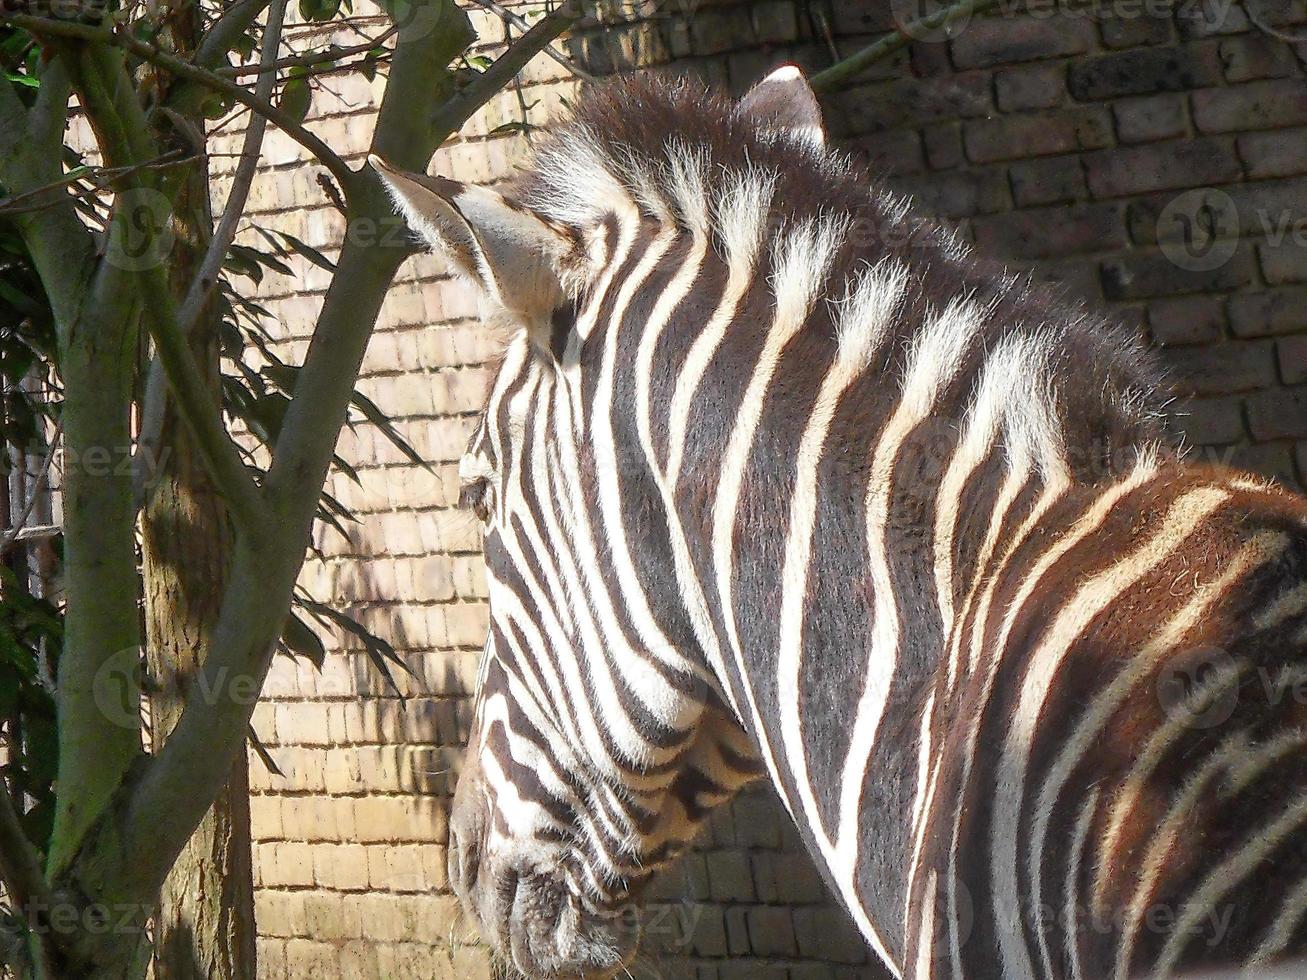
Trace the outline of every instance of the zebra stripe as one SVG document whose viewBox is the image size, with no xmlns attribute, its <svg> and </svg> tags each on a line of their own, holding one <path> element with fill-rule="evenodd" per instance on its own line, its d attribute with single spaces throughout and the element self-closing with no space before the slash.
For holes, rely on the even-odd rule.
<svg viewBox="0 0 1307 980">
<path fill-rule="evenodd" d="M 485 524 L 491 623 L 469 765 L 454 808 L 451 877 L 487 932 L 528 975 L 615 975 L 628 960 L 630 939 L 613 926 L 618 908 L 688 843 L 712 809 L 756 777 L 767 776 L 868 943 L 896 976 L 950 980 L 1171 976 L 1197 969 L 1269 968 L 1307 950 L 1307 854 L 1297 842 L 1307 817 L 1307 707 L 1287 693 L 1307 684 L 1307 503 L 1243 473 L 1187 465 L 1167 448 L 1156 379 L 1147 358 L 1123 332 L 979 261 L 816 139 L 815 100 L 795 72 L 777 74 L 736 105 L 686 85 L 632 79 L 600 91 L 538 148 L 535 166 L 498 196 L 383 170 L 404 212 L 431 237 L 472 243 L 452 257 L 519 323 L 460 471 Z M 521 291 L 544 261 L 556 263 L 551 309 Z"/>
</svg>

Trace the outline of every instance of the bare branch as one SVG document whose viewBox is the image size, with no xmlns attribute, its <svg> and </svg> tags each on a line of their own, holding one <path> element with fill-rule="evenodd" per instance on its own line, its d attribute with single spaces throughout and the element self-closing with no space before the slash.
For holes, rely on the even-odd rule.
<svg viewBox="0 0 1307 980">
<path fill-rule="evenodd" d="M 54 904 L 53 895 L 44 878 L 39 854 L 22 828 L 21 819 L 14 802 L 7 790 L 0 784 L 0 877 L 15 909 L 21 910 L 31 925 L 37 926 L 36 908 L 51 909 Z"/>
<path fill-rule="evenodd" d="M 217 283 L 228 250 L 234 240 L 256 173 L 266 129 L 266 118 L 252 112 L 244 135 L 240 156 L 224 208 L 199 269 L 190 285 L 178 315 L 180 332 L 188 341 Z M 157 354 L 150 363 L 142 405 L 142 422 L 133 468 L 135 500 L 144 503 L 148 469 L 154 459 L 161 438 L 167 401 L 165 394 L 165 374 L 161 358 Z M 286 0 L 272 0 L 264 30 L 260 64 L 266 70 L 275 63 L 280 45 Z M 270 100 L 276 80 L 275 71 L 265 70 L 256 84 L 255 97 L 265 102 Z"/>
<path fill-rule="evenodd" d="M 395 35 L 399 29 L 397 25 L 391 25 L 388 29 L 371 41 L 353 46 L 330 49 L 310 54 L 292 56 L 280 59 L 269 66 L 262 63 L 256 66 L 230 67 L 219 69 L 216 73 L 224 77 L 233 78 L 279 71 L 290 68 L 299 67 L 308 68 L 370 52 Z"/>
<path fill-rule="evenodd" d="M 530 25 L 519 15 L 494 0 L 472 0 L 478 5 L 494 13 L 507 23 L 524 32 L 530 31 Z M 549 44 L 542 49 L 542 53 L 549 57 L 577 77 L 587 81 L 594 81 L 594 76 L 584 70 L 574 62 L 556 50 Z"/>
<path fill-rule="evenodd" d="M 110 185 L 116 180 L 146 171 L 161 170 L 194 162 L 198 157 L 186 154 L 183 149 L 174 149 L 143 163 L 120 167 L 91 168 L 91 172 L 71 173 L 41 186 L 0 200 L 0 217 L 39 211 L 65 203 L 69 200 L 86 197 L 112 189 Z M 49 200 L 35 203 L 25 203 L 34 199 L 84 181 L 91 185 L 68 195 L 53 194 Z"/>
<path fill-rule="evenodd" d="M 945 28 L 957 21 L 988 10 L 997 5 L 1000 0 L 962 0 L 957 4 L 939 9 L 930 14 L 902 27 L 851 56 L 814 75 L 809 81 L 816 92 L 833 92 L 846 85 L 853 77 L 910 44 L 920 35 Z"/>
<path fill-rule="evenodd" d="M 273 492 L 270 472 L 264 496 L 276 517 L 263 535 L 238 535 L 230 576 L 201 680 L 192 686 L 181 717 L 164 747 L 125 796 L 117 816 L 105 819 L 104 826 L 121 827 L 121 862 L 112 869 L 116 880 L 134 894 L 147 894 L 153 889 L 227 777 L 233 757 L 243 743 L 253 705 L 249 697 L 211 695 L 248 680 L 256 691 L 265 678 L 309 539 L 319 495 L 356 382 L 359 366 L 386 290 L 406 251 L 364 236 L 347 236 L 277 444 L 274 467 L 281 485 Z M 416 101 L 448 86 L 448 64 L 467 44 L 466 16 L 453 0 L 427 0 L 440 22 L 400 33 L 392 74 L 379 113 L 374 146 L 380 141 L 400 165 L 422 167 L 438 142 L 426 119 L 411 110 Z M 379 222 L 394 212 L 377 179 L 362 177 L 349 204 L 351 221 Z"/>
<path fill-rule="evenodd" d="M 23 511 L 0 539 L 0 555 L 7 554 L 17 542 L 42 535 L 35 534 L 38 528 L 28 528 L 27 524 L 46 485 L 55 455 L 55 450 L 62 433 L 62 421 L 56 425 L 50 439 L 45 458 L 29 492 Z"/>
<path fill-rule="evenodd" d="M 214 68 L 218 66 L 244 33 L 250 27 L 269 4 L 269 0 L 239 0 L 226 9 L 206 32 L 195 55 L 195 63 L 203 68 Z"/>
<path fill-rule="evenodd" d="M 490 66 L 435 111 L 431 121 L 436 132 L 446 134 L 456 132 L 493 96 L 508 85 L 530 60 L 580 19 L 582 11 L 576 0 L 566 0 L 560 6 L 537 22 Z"/>
<path fill-rule="evenodd" d="M 220 413 L 208 397 L 206 384 L 189 346 L 163 269 L 156 266 L 138 273 L 142 295 L 150 297 L 145 314 L 145 320 L 156 349 L 156 355 L 182 417 L 190 427 L 215 487 L 227 503 L 235 523 L 244 530 L 258 534 L 267 523 L 267 511 L 261 492 L 241 459 L 238 448 L 227 432 Z"/>
<path fill-rule="evenodd" d="M 318 137 L 293 117 L 226 78 L 169 54 L 156 46 L 134 37 L 127 28 L 114 27 L 104 28 L 78 23 L 4 12 L 0 9 L 0 20 L 39 35 L 71 38 L 117 46 L 181 78 L 204 85 L 217 92 L 227 95 L 269 120 L 311 153 L 330 171 L 348 194 L 357 182 L 357 174 Z"/>
<path fill-rule="evenodd" d="M 189 335 L 216 283 L 228 250 L 235 237 L 257 169 L 266 127 L 267 118 L 253 112 L 246 129 L 240 156 L 223 212 L 198 273 L 189 288 L 179 314 L 183 332 Z M 272 67 L 276 61 L 287 0 L 273 0 L 269 8 L 261 55 L 261 66 L 265 73 L 259 77 L 255 89 L 255 98 L 266 103 L 270 102 L 276 80 Z"/>
</svg>

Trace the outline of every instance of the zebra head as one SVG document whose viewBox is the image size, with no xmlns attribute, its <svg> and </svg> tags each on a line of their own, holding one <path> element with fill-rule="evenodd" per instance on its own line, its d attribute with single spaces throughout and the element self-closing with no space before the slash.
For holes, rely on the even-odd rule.
<svg viewBox="0 0 1307 980">
<path fill-rule="evenodd" d="M 687 597 L 676 566 L 687 558 L 674 515 L 677 481 L 649 456 L 648 365 L 654 333 L 688 311 L 692 333 L 711 312 L 711 303 L 694 302 L 695 272 L 720 262 L 711 225 L 734 222 L 734 235 L 761 238 L 759 187 L 738 183 L 716 206 L 703 184 L 713 179 L 689 137 L 673 149 L 670 171 L 614 173 L 612 153 L 599 151 L 594 120 L 561 124 L 536 154 L 534 168 L 499 190 L 397 171 L 372 158 L 399 212 L 476 290 L 487 327 L 506 329 L 509 339 L 488 400 L 461 464 L 462 500 L 483 522 L 490 616 L 471 740 L 450 817 L 449 861 L 451 884 L 487 939 L 529 976 L 611 977 L 629 962 L 640 936 L 636 903 L 641 887 L 686 846 L 712 809 L 762 773 L 753 744 L 727 703 L 725 681 L 700 642 L 709 625 L 702 598 Z M 821 158 L 824 139 L 817 101 L 798 69 L 786 68 L 765 79 L 731 110 L 734 124 L 762 145 Z M 631 86 L 657 92 L 657 82 L 618 82 L 627 92 L 609 106 L 642 107 Z M 697 490 L 682 474 L 680 492 Z M 648 125 L 677 125 L 664 116 Z"/>
</svg>

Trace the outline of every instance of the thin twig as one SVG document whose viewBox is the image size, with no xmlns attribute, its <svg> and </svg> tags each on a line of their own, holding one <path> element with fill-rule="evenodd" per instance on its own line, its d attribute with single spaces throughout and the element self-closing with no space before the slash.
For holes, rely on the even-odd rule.
<svg viewBox="0 0 1307 980">
<path fill-rule="evenodd" d="M 257 170 L 266 130 L 266 118 L 253 111 L 244 134 L 240 156 L 224 208 L 199 268 L 189 287 L 178 313 L 179 327 L 183 337 L 189 340 L 218 281 L 228 250 L 235 238 Z M 156 456 L 156 449 L 161 439 L 167 404 L 167 383 L 160 358 L 156 355 L 150 361 L 143 400 L 139 442 L 133 466 L 134 497 L 144 504 L 148 470 Z M 265 103 L 270 101 L 276 82 L 275 64 L 279 50 L 287 0 L 273 0 L 269 7 L 263 34 L 259 76 L 255 88 L 255 98 Z"/>
<path fill-rule="evenodd" d="M 328 174 L 319 172 L 317 176 L 317 182 L 332 203 L 342 215 L 347 214 L 347 206 L 343 196 Z"/>
<path fill-rule="evenodd" d="M 139 273 L 142 295 L 151 297 L 144 318 L 155 346 L 157 358 L 178 406 L 179 415 L 189 425 L 207 469 L 238 527 L 257 534 L 265 528 L 268 512 L 262 493 L 241 458 L 238 447 L 227 431 L 221 415 L 210 399 L 207 384 L 192 353 L 178 317 L 177 309 L 162 268 L 152 267 Z"/>
<path fill-rule="evenodd" d="M 266 118 L 315 156 L 336 178 L 348 195 L 358 178 L 354 171 L 318 137 L 306 128 L 295 118 L 226 78 L 169 54 L 154 45 L 135 38 L 128 29 L 113 27 L 107 28 L 28 15 L 7 13 L 0 10 L 0 21 L 39 35 L 67 37 L 87 41 L 115 45 L 181 78 L 201 84 L 228 96 Z"/>
<path fill-rule="evenodd" d="M 26 525 L 47 482 L 55 455 L 55 451 L 62 433 L 62 422 L 58 422 L 52 433 L 45 458 L 31 489 L 23 510 L 12 526 L 0 539 L 0 555 L 7 554 L 18 541 L 26 539 L 37 535 L 25 535 Z"/>
<path fill-rule="evenodd" d="M 531 26 L 524 18 L 503 6 L 495 0 L 471 0 L 476 4 L 494 13 L 507 23 L 524 32 L 529 31 Z M 594 81 L 595 77 L 581 68 L 571 60 L 553 48 L 551 44 L 542 49 L 542 53 L 549 57 L 566 69 L 573 75 L 586 81 Z"/>
<path fill-rule="evenodd" d="M 7 790 L 0 788 L 0 876 L 13 907 L 22 910 L 30 925 L 39 928 L 37 909 L 51 910 L 55 904 L 53 894 L 44 879 L 39 854 L 22 827 L 21 819 L 12 798 Z"/>
<path fill-rule="evenodd" d="M 224 209 L 199 270 L 189 287 L 179 313 L 183 334 L 190 334 L 219 277 L 228 249 L 234 240 L 256 173 L 268 120 L 257 112 L 252 115 L 245 132 L 239 161 L 237 165 Z M 263 73 L 257 81 L 254 94 L 257 100 L 269 103 L 276 83 L 275 73 L 272 69 L 276 62 L 287 0 L 273 0 L 269 8 L 263 39 L 261 62 Z"/>
<path fill-rule="evenodd" d="M 580 19 L 582 12 L 575 0 L 568 0 L 537 22 L 483 72 L 436 110 L 432 118 L 433 129 L 440 133 L 454 133 L 496 93 L 505 88 L 533 57 Z"/>
<path fill-rule="evenodd" d="M 102 192 L 109 182 L 144 171 L 161 170 L 193 162 L 199 158 L 194 155 L 185 155 L 185 150 L 176 148 L 151 160 L 135 165 L 105 168 L 95 168 L 93 173 L 73 173 L 34 189 L 0 200 L 0 216 L 34 212 L 65 202 L 68 198 L 83 198 Z M 65 197 L 55 197 L 48 202 L 22 207 L 14 207 L 31 198 L 75 184 L 84 180 L 92 186 Z"/>
<path fill-rule="evenodd" d="M 835 91 L 872 65 L 914 42 L 919 35 L 946 28 L 957 20 L 983 12 L 997 5 L 1001 0 L 963 0 L 955 5 L 939 9 L 929 15 L 912 22 L 813 76 L 809 81 L 816 92 Z"/>
<path fill-rule="evenodd" d="M 326 62 L 337 61 L 360 54 L 365 54 L 379 46 L 397 33 L 399 29 L 398 25 L 392 24 L 388 29 L 371 41 L 353 46 L 326 50 L 312 54 L 292 56 L 277 60 L 270 66 L 263 65 L 221 68 L 216 73 L 222 77 L 233 78 L 278 71 L 295 67 L 311 67 Z"/>
</svg>

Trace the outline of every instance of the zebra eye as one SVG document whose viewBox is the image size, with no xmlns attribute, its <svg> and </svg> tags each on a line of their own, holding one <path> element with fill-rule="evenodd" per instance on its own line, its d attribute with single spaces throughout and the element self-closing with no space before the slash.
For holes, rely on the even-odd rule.
<svg viewBox="0 0 1307 980">
<path fill-rule="evenodd" d="M 460 492 L 458 504 L 460 508 L 471 509 L 483 524 L 488 524 L 490 517 L 489 492 L 489 480 L 485 477 L 479 477 L 463 485 Z"/>
</svg>

